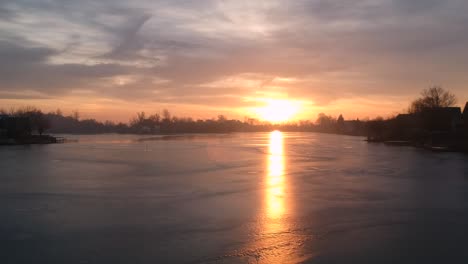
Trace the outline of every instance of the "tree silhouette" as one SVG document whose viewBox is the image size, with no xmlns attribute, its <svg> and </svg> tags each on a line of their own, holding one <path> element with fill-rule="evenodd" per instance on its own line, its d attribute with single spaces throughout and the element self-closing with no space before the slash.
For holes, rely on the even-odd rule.
<svg viewBox="0 0 468 264">
<path fill-rule="evenodd" d="M 77 121 L 80 119 L 80 114 L 78 110 L 74 110 L 72 113 L 72 118 Z"/>
<path fill-rule="evenodd" d="M 344 116 L 343 118 L 342 114 L 340 114 L 337 120 L 337 128 L 338 132 L 343 132 L 344 130 Z"/>
<path fill-rule="evenodd" d="M 36 108 L 31 106 L 26 106 L 28 107 L 21 108 L 11 114 L 15 115 L 14 116 L 27 119 L 29 124 L 28 129 L 28 133 L 30 133 L 34 130 L 41 135 L 47 130 L 51 128 L 51 124 L 49 118 L 48 120 L 42 112 L 42 111 Z"/>
<path fill-rule="evenodd" d="M 419 113 L 424 111 L 424 110 L 437 108 L 444 107 L 450 107 L 456 105 L 456 99 L 455 95 L 439 86 L 435 86 L 425 89 L 421 92 L 421 98 L 414 100 L 411 104 L 409 111 L 411 113 Z"/>
<path fill-rule="evenodd" d="M 170 110 L 164 109 L 162 114 L 163 118 L 163 121 L 166 122 L 170 122 L 171 118 L 171 115 L 169 111 Z"/>
<path fill-rule="evenodd" d="M 325 130 L 333 129 L 331 128 L 336 124 L 336 119 L 335 119 L 331 116 L 329 116 L 323 113 L 319 113 L 317 118 L 316 123 L 319 127 Z"/>
</svg>

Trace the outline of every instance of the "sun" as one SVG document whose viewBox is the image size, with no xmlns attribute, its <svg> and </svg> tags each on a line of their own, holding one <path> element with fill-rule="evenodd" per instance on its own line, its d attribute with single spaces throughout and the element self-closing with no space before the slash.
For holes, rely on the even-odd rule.
<svg viewBox="0 0 468 264">
<path fill-rule="evenodd" d="M 265 105 L 266 106 L 255 108 L 256 113 L 262 120 L 276 123 L 285 122 L 292 119 L 300 110 L 300 103 L 296 101 L 275 99 L 264 99 Z"/>
</svg>

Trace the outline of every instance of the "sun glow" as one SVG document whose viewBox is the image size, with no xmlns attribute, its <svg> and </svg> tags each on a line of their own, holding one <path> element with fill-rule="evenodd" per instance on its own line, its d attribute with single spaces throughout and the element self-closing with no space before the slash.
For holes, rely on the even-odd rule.
<svg viewBox="0 0 468 264">
<path fill-rule="evenodd" d="M 299 112 L 300 108 L 300 103 L 296 101 L 286 100 L 269 99 L 265 99 L 264 101 L 266 105 L 255 109 L 256 114 L 263 120 L 276 123 L 283 122 L 287 121 L 291 119 Z"/>
</svg>

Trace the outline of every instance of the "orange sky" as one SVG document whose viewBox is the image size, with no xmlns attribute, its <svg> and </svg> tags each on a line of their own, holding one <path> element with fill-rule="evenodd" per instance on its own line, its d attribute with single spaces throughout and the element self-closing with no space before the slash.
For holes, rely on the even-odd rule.
<svg viewBox="0 0 468 264">
<path fill-rule="evenodd" d="M 172 114 L 181 117 L 191 117 L 196 119 L 215 118 L 221 114 L 230 118 L 242 120 L 246 117 L 256 118 L 262 120 L 273 121 L 287 121 L 282 119 L 277 120 L 274 118 L 270 120 L 268 113 L 265 117 L 263 110 L 270 111 L 268 104 L 261 100 L 257 101 L 255 105 L 251 107 L 208 107 L 203 105 L 189 104 L 171 104 L 149 103 L 128 102 L 121 100 L 96 98 L 92 100 L 83 100 L 80 98 L 70 98 L 67 97 L 59 99 L 23 100 L 1 100 L 3 109 L 8 109 L 31 105 L 39 108 L 46 112 L 55 111 L 59 108 L 66 116 L 78 110 L 81 118 L 94 118 L 102 121 L 107 120 L 126 122 L 136 115 L 136 112 L 143 111 L 147 113 L 161 113 L 163 109 L 169 109 Z M 336 117 L 342 113 L 346 119 L 365 118 L 373 118 L 377 116 L 387 117 L 406 110 L 407 105 L 406 100 L 399 104 L 389 101 L 385 102 L 383 98 L 367 99 L 355 98 L 357 99 L 339 100 L 324 106 L 315 105 L 312 100 L 306 100 L 300 101 L 297 105 L 297 110 L 292 112 L 287 119 L 292 121 L 305 120 L 310 120 L 314 121 L 319 113 L 326 113 Z M 289 99 L 282 98 L 277 100 L 289 101 Z M 295 106 L 297 101 L 291 100 L 292 104 Z"/>
</svg>

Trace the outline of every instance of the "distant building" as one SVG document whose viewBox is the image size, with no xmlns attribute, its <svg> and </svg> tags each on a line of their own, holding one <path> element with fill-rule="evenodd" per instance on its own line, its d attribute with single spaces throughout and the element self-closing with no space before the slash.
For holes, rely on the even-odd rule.
<svg viewBox="0 0 468 264">
<path fill-rule="evenodd" d="M 467 102 L 464 109 L 463 114 L 463 120 L 466 125 L 468 122 L 468 102 Z"/>
<path fill-rule="evenodd" d="M 10 117 L 7 115 L 1 114 L 0 117 L 0 138 L 7 138 L 8 136 L 7 119 Z"/>
<path fill-rule="evenodd" d="M 368 139 L 371 141 L 400 141 L 409 142 L 416 145 L 423 146 L 442 146 L 448 149 L 468 151 L 468 101 L 463 110 L 459 107 L 450 107 L 428 108 L 416 113 L 406 114 L 401 114 L 392 119 L 386 120 L 374 120 L 367 122 Z"/>
<path fill-rule="evenodd" d="M 466 138 L 468 138 L 468 101 L 466 104 L 462 115 L 463 121 L 464 130 Z"/>
<path fill-rule="evenodd" d="M 422 124 L 421 116 L 417 114 L 400 114 L 396 116 L 396 121 L 398 125 L 407 129 L 413 129 L 420 128 Z"/>
<path fill-rule="evenodd" d="M 345 120 L 343 126 L 343 132 L 348 135 L 356 135 L 363 134 L 363 126 L 361 121 L 357 120 Z"/>
<path fill-rule="evenodd" d="M 428 109 L 422 112 L 421 115 L 423 121 L 423 125 L 425 129 L 432 132 L 449 133 L 455 133 L 462 123 L 463 122 L 461 108 L 459 107 L 444 107 L 442 108 L 438 108 Z"/>
<path fill-rule="evenodd" d="M 404 140 L 413 140 L 421 135 L 424 130 L 424 123 L 421 114 L 399 114 L 395 119 L 392 125 L 391 137 Z"/>
</svg>

